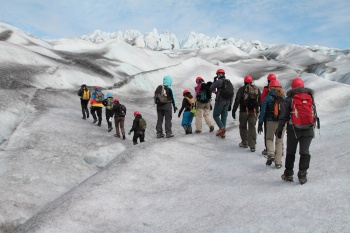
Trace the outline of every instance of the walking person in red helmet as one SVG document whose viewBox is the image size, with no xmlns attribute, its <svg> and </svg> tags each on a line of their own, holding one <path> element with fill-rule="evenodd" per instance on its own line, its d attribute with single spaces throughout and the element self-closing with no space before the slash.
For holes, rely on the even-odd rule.
<svg viewBox="0 0 350 233">
<path fill-rule="evenodd" d="M 262 131 L 265 131 L 266 142 L 267 152 L 267 158 L 266 165 L 271 166 L 274 161 L 276 169 L 282 168 L 282 163 L 283 137 L 285 130 L 284 130 L 281 138 L 275 137 L 275 133 L 277 129 L 281 106 L 284 104 L 284 94 L 283 90 L 280 85 L 279 81 L 273 79 L 269 84 L 269 91 L 261 106 L 261 111 L 259 117 L 258 131 L 259 135 Z M 265 125 L 265 130 L 263 130 L 263 122 Z"/>
<path fill-rule="evenodd" d="M 250 147 L 251 152 L 255 152 L 256 138 L 256 124 L 257 118 L 259 111 L 259 106 L 261 95 L 259 88 L 252 84 L 253 80 L 252 76 L 247 75 L 244 79 L 244 86 L 239 88 L 238 92 L 237 92 L 235 100 L 232 111 L 232 117 L 236 120 L 236 113 L 238 106 L 240 107 L 239 118 L 239 127 L 240 131 L 241 143 L 239 143 L 239 147 L 246 148 Z"/>
<path fill-rule="evenodd" d="M 263 89 L 262 95 L 261 93 L 260 106 L 261 106 L 263 102 L 269 91 L 269 85 L 272 80 L 277 80 L 277 78 L 275 74 L 274 73 L 270 73 L 267 77 L 267 87 L 266 85 Z M 266 120 L 263 125 L 264 129 L 264 140 L 265 148 L 262 152 L 262 154 L 266 156 L 267 154 L 266 136 Z"/>
<path fill-rule="evenodd" d="M 216 89 L 217 90 L 216 95 L 214 108 L 213 113 L 213 117 L 215 121 L 219 128 L 218 132 L 217 130 L 216 136 L 220 136 L 225 139 L 226 125 L 228 111 L 231 111 L 232 103 L 233 102 L 234 90 L 232 83 L 225 77 L 225 71 L 222 69 L 218 69 L 216 73 L 217 73 L 216 81 L 210 86 L 209 91 L 211 92 L 215 90 Z"/>
<path fill-rule="evenodd" d="M 142 116 L 138 111 L 134 111 L 134 118 L 132 127 L 129 132 L 128 135 L 131 135 L 132 132 L 134 132 L 133 139 L 133 145 L 139 144 L 138 143 L 137 141 L 139 137 L 140 139 L 140 143 L 145 142 L 145 136 L 146 122 L 142 117 Z"/>
<path fill-rule="evenodd" d="M 300 155 L 298 175 L 299 183 L 303 184 L 307 182 L 307 169 L 308 171 L 311 156 L 310 155 L 309 148 L 314 135 L 314 127 L 318 121 L 316 109 L 313 96 L 315 92 L 311 89 L 305 88 L 303 80 L 300 78 L 295 78 L 290 85 L 292 89 L 287 92 L 287 96 L 284 103 L 279 120 L 278 127 L 276 134 L 278 138 L 282 138 L 283 128 L 287 122 L 287 146 L 285 164 L 285 170 L 281 177 L 284 181 L 293 181 L 295 156 L 298 144 L 299 144 L 299 153 Z"/>
</svg>

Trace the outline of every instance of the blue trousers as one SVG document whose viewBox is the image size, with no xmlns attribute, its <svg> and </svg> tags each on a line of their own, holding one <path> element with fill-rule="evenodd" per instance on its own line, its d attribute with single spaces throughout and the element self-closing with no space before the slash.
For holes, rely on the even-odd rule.
<svg viewBox="0 0 350 233">
<path fill-rule="evenodd" d="M 191 126 L 192 124 L 192 123 L 194 116 L 190 111 L 185 111 L 184 113 L 183 111 L 183 116 L 181 125 L 184 126 Z"/>
</svg>

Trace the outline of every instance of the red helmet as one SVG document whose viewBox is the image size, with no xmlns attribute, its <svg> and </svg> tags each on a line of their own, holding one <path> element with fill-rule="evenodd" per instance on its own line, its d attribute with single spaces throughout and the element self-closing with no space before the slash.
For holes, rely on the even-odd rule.
<svg viewBox="0 0 350 233">
<path fill-rule="evenodd" d="M 183 91 L 183 95 L 187 94 L 185 93 L 189 93 L 189 92 L 187 89 Z"/>
<path fill-rule="evenodd" d="M 253 81 L 252 77 L 248 75 L 248 76 L 245 77 L 244 80 L 245 83 L 252 83 Z"/>
<path fill-rule="evenodd" d="M 199 82 L 204 82 L 204 81 L 201 77 L 197 77 L 196 80 L 197 85 Z"/>
<path fill-rule="evenodd" d="M 269 87 L 280 87 L 280 84 L 278 80 L 271 80 L 269 84 Z"/>
<path fill-rule="evenodd" d="M 114 98 L 114 102 L 118 102 L 120 101 L 116 98 Z"/>
<path fill-rule="evenodd" d="M 95 86 L 95 90 L 99 89 L 100 87 L 99 86 Z"/>
<path fill-rule="evenodd" d="M 225 73 L 224 69 L 218 69 L 216 73 L 216 74 L 221 73 Z"/>
<path fill-rule="evenodd" d="M 134 111 L 134 117 L 135 117 L 140 114 L 138 111 Z"/>
<path fill-rule="evenodd" d="M 268 81 L 277 80 L 277 78 L 275 74 L 271 73 L 267 76 L 267 79 Z"/>
<path fill-rule="evenodd" d="M 293 79 L 293 80 L 291 84 L 291 88 L 299 88 L 304 87 L 304 83 L 302 79 L 300 78 L 297 78 Z"/>
</svg>

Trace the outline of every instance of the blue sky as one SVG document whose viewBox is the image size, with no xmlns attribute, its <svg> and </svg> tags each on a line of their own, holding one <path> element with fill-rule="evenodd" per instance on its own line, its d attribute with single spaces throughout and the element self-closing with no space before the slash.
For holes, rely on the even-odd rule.
<svg viewBox="0 0 350 233">
<path fill-rule="evenodd" d="M 59 38 L 76 37 L 89 34 L 98 29 L 109 32 L 123 31 L 134 28 L 142 33 L 150 32 L 155 27 L 160 33 L 166 30 L 176 35 L 179 40 L 186 34 L 192 32 L 202 33 L 211 37 L 217 36 L 247 40 L 258 40 L 264 43 L 275 44 L 319 45 L 333 48 L 350 49 L 350 0 L 310 0 L 306 1 L 296 0 L 168 0 L 73 0 L 57 0 L 53 1 L 41 0 L 1 0 L 0 21 L 16 27 L 23 31 L 42 38 Z"/>
</svg>

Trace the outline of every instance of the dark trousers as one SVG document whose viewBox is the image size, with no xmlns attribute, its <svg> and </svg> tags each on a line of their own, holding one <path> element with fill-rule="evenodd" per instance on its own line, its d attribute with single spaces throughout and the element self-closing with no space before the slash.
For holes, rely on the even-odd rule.
<svg viewBox="0 0 350 233">
<path fill-rule="evenodd" d="M 172 109 L 170 105 L 170 109 L 158 108 L 157 109 L 157 122 L 156 129 L 157 133 L 163 133 L 163 129 L 162 124 L 163 126 L 163 121 L 165 118 L 165 132 L 167 133 L 171 133 L 172 125 Z"/>
<path fill-rule="evenodd" d="M 287 134 L 287 150 L 285 164 L 285 169 L 286 167 L 285 174 L 288 175 L 292 175 L 294 174 L 293 169 L 294 168 L 295 156 L 298 144 L 299 144 L 299 152 L 300 156 L 299 165 L 299 171 L 306 171 L 309 167 L 309 165 L 311 157 L 309 152 L 309 148 L 314 135 L 313 134 L 313 129 L 299 130 L 295 130 L 291 127 L 288 127 Z"/>
<path fill-rule="evenodd" d="M 101 124 L 102 122 L 102 107 L 100 107 L 93 106 L 90 111 L 92 116 L 93 116 L 94 120 L 97 119 L 98 116 L 98 123 Z M 96 115 L 97 113 L 97 117 Z"/>
<path fill-rule="evenodd" d="M 114 113 L 113 111 L 109 110 L 106 109 L 105 116 L 106 114 L 106 119 L 108 126 L 108 128 L 111 128 L 112 126 L 113 117 Z"/>
<path fill-rule="evenodd" d="M 82 113 L 84 118 L 87 117 L 87 118 L 89 117 L 88 104 L 89 100 L 85 100 L 81 99 L 81 101 Z"/>
<path fill-rule="evenodd" d="M 119 137 L 120 137 L 120 132 L 121 130 L 121 132 L 123 136 L 125 135 L 125 131 L 124 127 L 125 117 L 118 116 L 114 118 L 115 122 L 116 135 Z M 119 128 L 119 126 L 120 127 L 120 131 Z"/>
<path fill-rule="evenodd" d="M 138 138 L 140 138 L 140 142 L 144 142 L 145 135 L 145 131 L 136 131 L 135 133 L 134 131 L 133 142 L 137 142 Z"/>
</svg>

